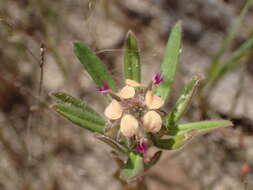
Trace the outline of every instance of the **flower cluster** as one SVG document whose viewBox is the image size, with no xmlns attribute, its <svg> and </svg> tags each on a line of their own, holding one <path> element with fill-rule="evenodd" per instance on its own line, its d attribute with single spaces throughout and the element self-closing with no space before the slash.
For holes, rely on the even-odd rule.
<svg viewBox="0 0 253 190">
<path fill-rule="evenodd" d="M 145 88 L 142 84 L 132 80 L 128 79 L 125 82 L 126 85 L 117 93 L 114 94 L 110 92 L 113 98 L 110 104 L 106 108 L 104 112 L 105 116 L 113 123 L 119 123 L 120 126 L 119 131 L 124 137 L 130 138 L 134 136 L 138 136 L 144 139 L 146 132 L 155 133 L 159 132 L 162 126 L 162 119 L 159 113 L 159 109 L 164 105 L 164 101 L 159 96 L 155 95 L 149 87 Z M 147 145 L 142 139 L 135 149 L 137 152 L 144 153 L 147 151 Z M 153 84 L 158 85 L 162 80 L 159 74 L 153 80 Z"/>
</svg>

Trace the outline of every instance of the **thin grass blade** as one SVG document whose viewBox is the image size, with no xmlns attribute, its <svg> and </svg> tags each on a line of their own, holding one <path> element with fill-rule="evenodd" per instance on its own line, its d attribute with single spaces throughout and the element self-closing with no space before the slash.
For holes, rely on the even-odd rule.
<svg viewBox="0 0 253 190">
<path fill-rule="evenodd" d="M 221 59 L 225 54 L 226 51 L 230 48 L 232 43 L 235 38 L 235 37 L 238 32 L 245 17 L 253 3 L 253 0 L 247 0 L 238 18 L 235 22 L 235 23 L 229 31 L 229 32 L 225 39 L 224 40 L 222 47 L 219 49 L 218 53 L 214 56 L 210 67 L 207 74 L 207 78 L 205 82 L 205 84 L 210 82 L 213 81 L 214 76 L 218 74 L 215 73 L 217 73 L 220 67 L 220 64 L 222 64 Z"/>
</svg>

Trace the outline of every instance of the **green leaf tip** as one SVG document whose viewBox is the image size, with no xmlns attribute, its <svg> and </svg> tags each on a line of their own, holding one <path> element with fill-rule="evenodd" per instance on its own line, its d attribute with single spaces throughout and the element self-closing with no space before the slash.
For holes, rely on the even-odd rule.
<svg viewBox="0 0 253 190">
<path fill-rule="evenodd" d="M 195 76 L 191 81 L 186 84 L 181 95 L 177 101 L 171 112 L 168 115 L 166 126 L 167 127 L 171 125 L 175 125 L 175 124 L 182 116 L 186 111 L 189 106 L 191 100 L 196 89 L 199 85 L 201 80 L 200 76 Z"/>
<path fill-rule="evenodd" d="M 136 38 L 132 31 L 128 31 L 127 36 L 126 34 L 124 53 L 124 71 L 125 79 L 129 79 L 133 80 L 137 82 L 141 82 L 141 70 L 140 57 L 138 43 Z"/>
<path fill-rule="evenodd" d="M 162 98 L 164 100 L 166 100 L 169 95 L 173 81 L 174 81 L 175 76 L 178 62 L 179 62 L 179 58 L 181 51 L 181 46 L 182 30 L 182 26 L 181 21 L 178 21 L 172 29 L 170 36 L 168 40 L 162 65 L 161 66 L 161 71 L 164 82 L 160 84 L 158 88 L 156 90 L 156 94 Z"/>
<path fill-rule="evenodd" d="M 95 54 L 92 50 L 91 50 L 85 45 L 79 42 L 74 42 L 74 51 L 80 62 L 89 74 L 95 83 L 101 88 L 105 83 L 108 84 L 111 89 L 115 92 L 117 91 L 117 88 L 115 83 L 112 77 L 106 67 L 102 62 Z"/>
<path fill-rule="evenodd" d="M 128 159 L 126 164 L 122 170 L 121 169 L 120 177 L 125 180 L 129 181 L 133 180 L 133 179 L 141 174 L 144 170 L 144 159 L 141 155 L 134 152 L 130 152 L 128 156 Z"/>
<path fill-rule="evenodd" d="M 174 136 L 176 135 L 180 135 L 188 132 L 189 131 L 194 130 L 198 133 L 203 133 L 211 131 L 219 128 L 233 126 L 233 124 L 231 121 L 225 120 L 216 120 L 212 121 L 204 121 L 181 124 L 173 126 L 169 126 L 168 131 L 167 129 L 166 135 Z"/>
<path fill-rule="evenodd" d="M 118 142 L 114 139 L 108 136 L 99 134 L 96 134 L 95 137 L 101 141 L 107 144 L 113 148 L 113 149 L 123 153 L 128 153 L 129 150 L 124 146 Z"/>
</svg>

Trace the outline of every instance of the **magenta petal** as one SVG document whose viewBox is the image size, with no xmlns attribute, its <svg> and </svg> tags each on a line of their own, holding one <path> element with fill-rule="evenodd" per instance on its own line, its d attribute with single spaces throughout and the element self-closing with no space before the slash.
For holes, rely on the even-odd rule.
<svg viewBox="0 0 253 190">
<path fill-rule="evenodd" d="M 110 88 L 108 84 L 106 83 L 104 83 L 102 87 L 97 87 L 98 91 L 102 93 L 104 93 L 108 92 L 109 89 L 110 91 Z"/>
<path fill-rule="evenodd" d="M 135 147 L 137 148 L 132 149 L 135 151 L 141 154 L 146 154 L 148 150 L 148 146 L 145 142 L 141 142 Z"/>
<path fill-rule="evenodd" d="M 153 78 L 152 80 L 155 85 L 158 85 L 164 81 L 161 75 L 161 73 L 157 73 Z"/>
</svg>

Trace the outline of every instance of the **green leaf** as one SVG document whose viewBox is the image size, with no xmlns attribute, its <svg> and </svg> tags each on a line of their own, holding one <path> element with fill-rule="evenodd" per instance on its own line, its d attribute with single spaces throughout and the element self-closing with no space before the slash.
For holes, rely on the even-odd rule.
<svg viewBox="0 0 253 190">
<path fill-rule="evenodd" d="M 241 27 L 243 21 L 251 6 L 252 6 L 253 0 L 247 0 L 243 8 L 240 13 L 239 17 L 236 19 L 234 24 L 230 30 L 225 38 L 222 46 L 219 50 L 217 54 L 214 56 L 210 67 L 208 70 L 207 77 L 205 81 L 205 83 L 212 83 L 218 75 L 217 72 L 219 72 L 220 69 L 222 64 L 221 59 L 225 54 L 227 50 L 231 47 L 231 45 L 235 38 L 238 31 Z"/>
<path fill-rule="evenodd" d="M 181 95 L 177 101 L 174 107 L 171 112 L 170 112 L 168 116 L 168 120 L 166 126 L 174 125 L 181 117 L 185 112 L 189 105 L 195 90 L 200 82 L 200 78 L 199 77 L 195 77 L 186 85 Z"/>
<path fill-rule="evenodd" d="M 75 124 L 81 127 L 89 130 L 93 132 L 97 132 L 98 133 L 103 134 L 105 125 L 106 125 L 106 121 L 102 118 L 98 117 L 98 116 L 91 113 L 82 109 L 73 106 L 65 105 L 53 105 L 52 107 L 60 114 Z"/>
<path fill-rule="evenodd" d="M 162 98 L 164 100 L 166 100 L 169 95 L 170 91 L 173 81 L 174 80 L 178 62 L 179 62 L 179 58 L 181 46 L 182 29 L 181 22 L 178 22 L 173 28 L 169 38 L 165 52 L 165 54 L 162 65 L 161 66 L 161 70 L 162 76 L 164 80 L 157 88 L 156 90 L 156 94 Z"/>
<path fill-rule="evenodd" d="M 216 128 L 224 127 L 233 126 L 233 124 L 231 121 L 225 120 L 219 120 L 215 121 L 207 121 L 195 122 L 184 124 L 177 125 L 173 126 L 169 126 L 169 127 L 166 133 L 164 134 L 172 136 L 177 135 L 181 135 L 188 132 L 189 131 L 193 130 L 193 129 L 197 132 L 208 132 L 211 130 L 218 129 Z"/>
<path fill-rule="evenodd" d="M 156 139 L 155 144 L 156 147 L 162 149 L 170 150 L 174 150 L 178 149 L 182 147 L 187 143 L 188 143 L 190 139 L 194 136 L 194 130 L 192 130 L 182 135 L 177 135 L 177 136 L 166 139 Z"/>
<path fill-rule="evenodd" d="M 145 170 L 147 170 L 151 167 L 153 166 L 159 161 L 162 154 L 162 151 L 157 151 L 152 157 L 150 161 L 149 162 L 145 164 Z"/>
<path fill-rule="evenodd" d="M 126 147 L 119 143 L 115 140 L 112 138 L 108 136 L 97 134 L 96 137 L 97 138 L 110 146 L 115 150 L 116 150 L 123 153 L 127 153 L 128 151 L 128 149 Z"/>
<path fill-rule="evenodd" d="M 139 175 L 144 171 L 143 156 L 134 152 L 130 152 L 128 158 L 127 162 L 123 169 L 122 169 L 120 174 L 121 178 L 125 179 L 126 180 L 131 180 L 138 176 Z"/>
<path fill-rule="evenodd" d="M 59 103 L 73 106 L 77 108 L 79 108 L 94 114 L 100 117 L 101 117 L 98 113 L 85 103 L 83 101 L 72 96 L 62 92 L 55 92 L 51 94 L 53 95 L 51 96 L 53 96 L 59 100 Z"/>
<path fill-rule="evenodd" d="M 96 84 L 100 87 L 101 87 L 106 83 L 108 84 L 113 91 L 117 91 L 117 88 L 114 81 L 105 66 L 97 56 L 85 45 L 79 42 L 75 42 L 74 45 L 74 51 L 80 62 L 86 70 L 90 75 Z"/>
<path fill-rule="evenodd" d="M 141 71 L 140 58 L 138 45 L 137 40 L 133 33 L 130 30 L 127 35 L 125 43 L 124 56 L 124 69 L 125 79 L 129 79 L 133 80 L 137 82 L 141 82 Z"/>
</svg>

